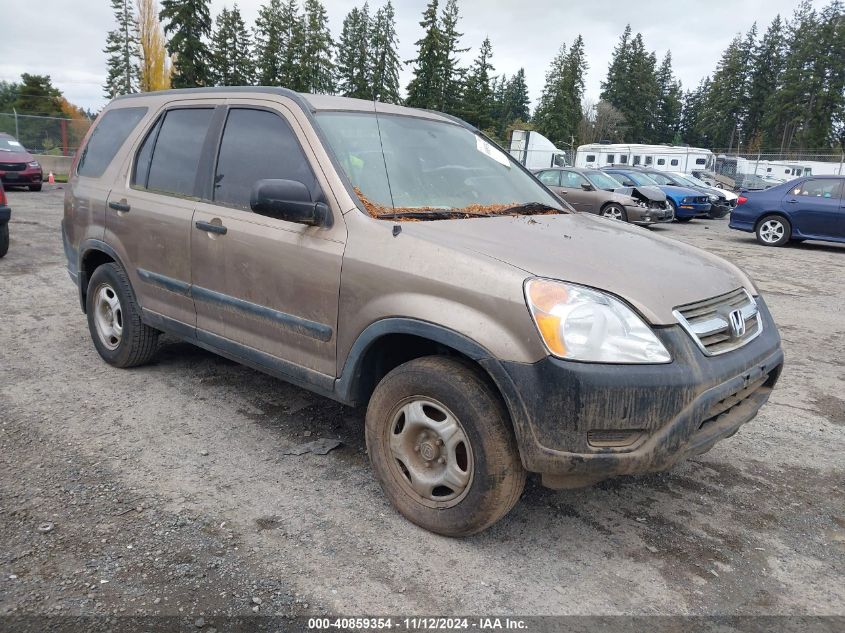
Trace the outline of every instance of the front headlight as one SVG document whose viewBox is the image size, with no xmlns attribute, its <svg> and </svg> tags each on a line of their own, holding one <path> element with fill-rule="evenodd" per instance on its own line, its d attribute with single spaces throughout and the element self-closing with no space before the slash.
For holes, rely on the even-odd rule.
<svg viewBox="0 0 845 633">
<path fill-rule="evenodd" d="M 33 162 L 29 162 L 28 165 L 29 167 L 36 168 L 40 167 L 40 163 L 39 165 L 38 161 L 31 161 Z"/>
<path fill-rule="evenodd" d="M 623 302 L 610 295 L 583 286 L 540 278 L 527 280 L 524 287 L 527 304 L 544 344 L 551 354 L 562 359 L 606 363 L 665 363 L 671 361 L 671 356 L 649 327 Z"/>
<path fill-rule="evenodd" d="M 711 195 L 710 197 L 709 195 L 709 200 L 712 204 L 713 203 L 717 202 L 719 198 L 716 196 L 715 195 Z"/>
</svg>

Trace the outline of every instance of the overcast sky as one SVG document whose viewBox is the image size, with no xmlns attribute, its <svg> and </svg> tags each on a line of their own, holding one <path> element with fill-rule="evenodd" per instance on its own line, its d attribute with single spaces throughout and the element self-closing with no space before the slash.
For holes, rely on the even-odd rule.
<svg viewBox="0 0 845 633">
<path fill-rule="evenodd" d="M 644 35 L 646 46 L 661 57 L 671 49 L 675 72 L 686 87 L 695 86 L 703 76 L 711 73 L 722 51 L 737 32 L 744 32 L 756 21 L 763 31 L 777 13 L 790 17 L 798 0 L 620 0 L 460 0 L 463 46 L 472 49 L 463 56 L 469 65 L 486 35 L 492 40 L 496 73 L 512 74 L 524 66 L 531 99 L 536 100 L 542 90 L 546 68 L 562 43 L 570 44 L 579 32 L 584 37 L 589 65 L 586 98 L 597 99 L 612 50 L 627 23 Z M 114 28 L 109 0 L 19 0 L 12 11 L 4 11 L 0 23 L 0 80 L 17 81 L 22 72 L 48 74 L 71 102 L 96 111 L 105 104 L 101 89 L 105 79 L 105 56 L 102 52 L 107 31 Z M 422 34 L 418 23 L 427 0 L 394 0 L 402 60 L 414 58 L 416 51 L 414 44 Z M 357 0 L 325 0 L 334 37 L 339 36 L 343 18 L 353 6 L 363 4 Z M 251 25 L 263 0 L 240 0 L 238 4 L 247 23 Z M 212 15 L 233 4 L 232 0 L 212 0 Z M 410 66 L 404 68 L 401 78 L 403 88 L 410 78 Z M 370 6 L 377 9 L 382 0 L 371 0 Z M 818 8 L 828 3 L 822 0 L 813 0 Z"/>
</svg>

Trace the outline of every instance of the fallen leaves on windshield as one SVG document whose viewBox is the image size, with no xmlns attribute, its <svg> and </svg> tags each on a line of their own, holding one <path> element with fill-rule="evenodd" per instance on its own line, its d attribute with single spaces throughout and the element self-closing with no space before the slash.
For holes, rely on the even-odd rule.
<svg viewBox="0 0 845 633">
<path fill-rule="evenodd" d="M 520 207 L 519 203 L 514 202 L 505 204 L 492 204 L 488 205 L 474 204 L 465 207 L 444 209 L 439 207 L 389 207 L 370 200 L 359 188 L 355 186 L 354 190 L 370 216 L 377 219 L 390 219 L 396 221 L 421 221 L 425 215 L 430 214 L 434 220 L 447 214 L 450 218 L 462 216 L 466 218 L 475 217 L 485 217 L 502 213 L 515 207 Z M 543 211 L 530 213 L 533 215 L 540 214 L 559 214 L 558 210 L 551 208 Z M 408 214 L 414 217 L 395 217 Z M 514 215 L 522 214 L 514 210 Z"/>
</svg>

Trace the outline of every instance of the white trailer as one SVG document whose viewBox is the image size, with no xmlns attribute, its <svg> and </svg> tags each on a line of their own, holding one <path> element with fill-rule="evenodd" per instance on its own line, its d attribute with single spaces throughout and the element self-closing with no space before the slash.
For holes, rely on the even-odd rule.
<svg viewBox="0 0 845 633">
<path fill-rule="evenodd" d="M 614 144 L 597 143 L 578 146 L 574 163 L 576 167 L 587 168 L 599 168 L 611 165 L 641 166 L 663 171 L 690 173 L 694 170 L 705 170 L 713 168 L 715 158 L 711 151 L 706 149 L 684 146 L 633 144 Z"/>
<path fill-rule="evenodd" d="M 548 139 L 536 131 L 514 130 L 511 137 L 510 154 L 527 168 L 532 170 L 543 169 L 556 166 L 566 166 L 565 153 L 559 149 Z"/>
</svg>

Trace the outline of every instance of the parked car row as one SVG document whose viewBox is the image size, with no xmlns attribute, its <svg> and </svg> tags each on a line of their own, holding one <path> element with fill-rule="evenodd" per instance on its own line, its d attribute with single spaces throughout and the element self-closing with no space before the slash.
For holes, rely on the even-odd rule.
<svg viewBox="0 0 845 633">
<path fill-rule="evenodd" d="M 35 158 L 13 136 L 0 132 L 0 180 L 7 186 L 25 186 L 31 191 L 40 191 L 42 187 L 43 173 L 41 166 Z"/>
<path fill-rule="evenodd" d="M 642 225 L 648 225 L 675 220 L 685 222 L 697 217 L 722 218 L 734 208 L 737 196 L 691 180 L 680 173 L 659 171 L 640 167 L 609 166 L 599 169 L 583 169 L 571 167 L 558 167 L 535 171 L 537 177 L 576 210 L 593 213 L 606 217 Z"/>
</svg>

